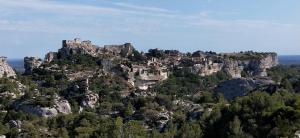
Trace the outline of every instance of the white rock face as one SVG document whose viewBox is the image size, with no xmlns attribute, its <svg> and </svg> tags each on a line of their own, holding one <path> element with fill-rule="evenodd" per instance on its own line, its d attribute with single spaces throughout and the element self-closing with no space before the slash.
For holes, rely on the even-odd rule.
<svg viewBox="0 0 300 138">
<path fill-rule="evenodd" d="M 16 77 L 16 73 L 15 72 L 9 64 L 7 63 L 6 58 L 7 57 L 0 57 L 0 78 L 5 77 L 11 77 L 15 78 Z"/>
<path fill-rule="evenodd" d="M 55 109 L 60 113 L 64 114 L 68 114 L 72 113 L 70 104 L 69 103 L 67 100 L 59 99 L 56 101 Z"/>
<path fill-rule="evenodd" d="M 232 78 L 241 78 L 242 76 L 242 72 L 244 68 L 244 66 L 242 66 L 238 61 L 232 60 L 228 60 L 230 61 L 226 61 L 225 66 L 225 70 L 230 74 Z"/>
<path fill-rule="evenodd" d="M 295 132 L 295 134 L 294 138 L 300 138 L 300 130 L 299 130 Z"/>
<path fill-rule="evenodd" d="M 49 117 L 53 117 L 57 116 L 60 113 L 64 114 L 68 114 L 72 113 L 71 108 L 71 107 L 68 101 L 63 99 L 59 97 L 58 96 L 55 100 L 55 105 L 52 107 L 44 107 L 36 106 L 28 104 L 23 104 L 19 105 L 18 109 L 22 110 L 23 111 L 31 113 L 39 116 L 48 118 Z"/>
<path fill-rule="evenodd" d="M 51 107 L 43 107 L 28 105 L 23 105 L 19 108 L 23 111 L 34 114 L 39 116 L 48 118 L 49 117 L 54 117 L 58 115 L 58 111 L 55 108 Z"/>
<path fill-rule="evenodd" d="M 244 96 L 246 95 L 253 90 L 257 88 L 257 86 L 254 80 L 253 79 L 237 78 L 239 79 L 234 79 L 226 81 L 223 82 L 218 85 L 215 89 L 215 91 L 223 94 L 226 99 L 231 100 L 235 98 L 236 97 Z"/>
<path fill-rule="evenodd" d="M 10 120 L 9 123 L 10 128 L 15 128 L 19 131 L 17 132 L 21 132 L 22 124 L 23 123 L 19 120 Z"/>
<path fill-rule="evenodd" d="M 159 112 L 157 116 L 157 117 L 160 119 L 156 120 L 156 122 L 158 129 L 163 130 L 163 129 L 169 121 L 170 120 L 172 119 L 173 112 L 167 111 L 168 110 L 164 110 L 160 112 Z"/>
<path fill-rule="evenodd" d="M 83 99 L 81 103 L 81 107 L 86 108 L 84 107 L 91 108 L 95 108 L 95 107 L 97 104 L 99 99 L 99 95 L 90 91 L 86 93 L 84 98 Z"/>
<path fill-rule="evenodd" d="M 232 54 L 218 55 L 210 55 L 210 56 L 203 54 L 198 57 L 193 57 L 192 60 L 194 63 L 193 67 L 191 67 L 191 72 L 203 76 L 211 75 L 220 71 L 224 69 L 232 78 L 240 78 L 242 77 L 242 73 L 243 71 L 247 71 L 249 72 L 251 76 L 259 76 L 263 77 L 267 76 L 267 69 L 271 68 L 278 65 L 278 61 L 277 54 L 273 53 L 260 53 L 256 55 L 253 55 L 256 53 L 230 53 Z M 234 58 L 224 58 L 226 57 L 230 57 L 230 56 Z"/>
</svg>

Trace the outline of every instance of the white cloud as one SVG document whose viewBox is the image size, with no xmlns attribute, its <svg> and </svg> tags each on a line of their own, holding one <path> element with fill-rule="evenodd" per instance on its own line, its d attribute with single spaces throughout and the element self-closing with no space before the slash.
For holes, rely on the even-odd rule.
<svg viewBox="0 0 300 138">
<path fill-rule="evenodd" d="M 17 10 L 22 8 L 30 10 L 35 10 L 43 12 L 49 12 L 63 14 L 72 14 L 70 15 L 79 14 L 83 14 L 87 15 L 96 14 L 107 14 L 111 15 L 130 14 L 142 14 L 143 12 L 131 10 L 124 10 L 115 8 L 107 7 L 95 6 L 91 5 L 77 4 L 73 4 L 55 1 L 43 0 L 0 0 L 0 7 L 2 8 L 9 9 L 13 9 Z"/>
<path fill-rule="evenodd" d="M 72 14 L 70 15 L 78 14 L 93 15 L 98 14 L 119 15 L 125 14 L 140 15 L 149 15 L 154 16 L 158 14 L 158 16 L 162 16 L 160 14 L 172 13 L 172 11 L 166 9 L 153 7 L 150 7 L 134 5 L 123 3 L 114 3 L 112 4 L 127 8 L 127 9 L 108 7 L 90 5 L 82 4 L 77 4 L 73 3 L 73 4 L 55 1 L 43 0 L 0 0 L 0 7 L 3 8 L 8 9 L 10 8 L 18 10 L 18 9 L 23 8 L 31 10 L 37 10 L 43 12 L 50 12 L 64 14 Z"/>
<path fill-rule="evenodd" d="M 0 30 L 28 31 L 33 32 L 43 32 L 58 33 L 71 32 L 86 31 L 84 32 L 98 30 L 102 32 L 116 31 L 123 31 L 140 33 L 144 33 L 157 31 L 163 28 L 187 27 L 192 28 L 209 28 L 231 30 L 255 30 L 278 29 L 299 29 L 298 25 L 279 23 L 271 21 L 249 20 L 222 20 L 211 17 L 211 15 L 216 13 L 212 11 L 203 11 L 193 14 L 188 14 L 176 11 L 172 11 L 167 9 L 154 7 L 135 5 L 124 3 L 111 3 L 119 7 L 107 6 L 106 7 L 100 6 L 77 4 L 72 4 L 59 1 L 39 0 L 0 0 L 0 9 L 6 14 L 0 16 Z M 39 17 L 35 18 L 30 14 L 24 16 L 30 16 L 30 20 L 6 18 L 10 15 L 16 16 L 12 13 L 24 13 L 24 11 L 33 11 L 33 13 L 42 13 L 40 14 L 49 13 L 55 16 L 49 20 L 47 17 Z"/>
<path fill-rule="evenodd" d="M 116 3 L 113 3 L 113 4 L 118 6 L 132 9 L 137 10 L 147 11 L 152 12 L 167 13 L 173 13 L 175 12 L 167 9 L 154 7 L 144 6 L 130 4 L 119 2 Z"/>
<path fill-rule="evenodd" d="M 4 20 L 0 20 L 0 30 L 17 31 L 34 32 L 38 32 L 55 33 L 65 33 L 69 32 L 66 30 L 74 30 L 75 28 L 59 26 L 60 25 L 56 25 L 42 21 L 18 21 Z"/>
<path fill-rule="evenodd" d="M 219 29 L 230 30 L 234 31 L 249 30 L 255 31 L 270 30 L 295 30 L 295 31 L 300 29 L 300 26 L 296 24 L 279 23 L 277 22 L 272 21 L 256 20 L 220 20 L 208 18 L 200 18 L 202 19 L 195 20 L 191 22 L 190 21 L 190 25 L 197 27 L 207 27 Z"/>
</svg>

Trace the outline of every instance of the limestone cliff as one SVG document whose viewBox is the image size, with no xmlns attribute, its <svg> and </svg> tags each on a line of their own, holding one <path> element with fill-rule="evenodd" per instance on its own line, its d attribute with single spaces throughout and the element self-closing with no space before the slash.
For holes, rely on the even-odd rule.
<svg viewBox="0 0 300 138">
<path fill-rule="evenodd" d="M 56 97 L 54 101 L 54 105 L 50 107 L 42 107 L 38 105 L 33 105 L 25 101 L 16 105 L 16 109 L 22 110 L 22 111 L 30 113 L 43 117 L 54 117 L 58 115 L 59 113 L 64 114 L 68 114 L 72 113 L 71 108 L 71 106 L 68 101 L 63 99 L 60 97 Z"/>
<path fill-rule="evenodd" d="M 234 53 L 220 54 L 202 53 L 201 55 L 197 55 L 197 57 L 192 57 L 193 65 L 191 69 L 193 73 L 200 74 L 198 75 L 205 76 L 210 75 L 219 71 L 224 70 L 230 74 L 233 78 L 238 78 L 242 77 L 243 73 L 247 73 L 250 76 L 267 76 L 267 69 L 268 69 L 277 65 L 278 65 L 278 59 L 277 54 L 273 53 L 260 53 L 250 52 L 247 52 L 243 53 Z"/>
<path fill-rule="evenodd" d="M 242 54 L 243 56 L 247 55 L 248 56 L 245 60 L 245 57 L 244 59 L 240 57 L 240 54 L 236 54 L 235 57 L 237 58 L 229 59 L 230 61 L 226 63 L 229 63 L 226 68 L 231 75 L 236 78 L 237 78 L 241 77 L 241 73 L 244 72 L 251 76 L 260 76 L 262 77 L 267 76 L 267 69 L 271 68 L 278 65 L 278 59 L 277 54 L 273 53 L 254 53 L 248 52 L 250 53 L 246 53 Z"/>
<path fill-rule="evenodd" d="M 5 77 L 13 77 L 13 79 L 16 75 L 15 71 L 13 70 L 11 66 L 7 63 L 6 58 L 7 57 L 0 57 L 0 78 Z"/>
</svg>

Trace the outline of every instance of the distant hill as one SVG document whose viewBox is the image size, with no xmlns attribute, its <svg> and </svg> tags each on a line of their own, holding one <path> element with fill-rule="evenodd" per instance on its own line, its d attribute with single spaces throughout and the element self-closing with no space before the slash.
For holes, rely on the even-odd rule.
<svg viewBox="0 0 300 138">
<path fill-rule="evenodd" d="M 279 58 L 279 63 L 282 64 L 287 65 L 296 64 L 300 64 L 300 55 L 281 55 L 277 58 Z"/>
</svg>

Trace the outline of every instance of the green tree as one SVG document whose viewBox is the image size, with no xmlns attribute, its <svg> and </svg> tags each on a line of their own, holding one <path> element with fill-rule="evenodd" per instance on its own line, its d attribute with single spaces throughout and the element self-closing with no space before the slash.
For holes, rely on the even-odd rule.
<svg viewBox="0 0 300 138">
<path fill-rule="evenodd" d="M 126 124 L 124 130 L 124 134 L 126 138 L 145 138 L 147 137 L 147 133 L 144 127 L 137 121 L 134 121 L 132 120 L 127 123 Z"/>
<path fill-rule="evenodd" d="M 65 138 L 69 138 L 69 136 L 68 132 L 66 128 L 59 128 L 57 132 L 58 136 L 58 137 Z"/>
<path fill-rule="evenodd" d="M 284 79 L 282 82 L 282 86 L 289 91 L 292 92 L 294 91 L 293 87 L 291 83 L 288 79 Z"/>
<path fill-rule="evenodd" d="M 190 122 L 192 123 L 185 123 L 181 128 L 178 133 L 178 136 L 176 137 L 181 138 L 200 138 L 204 135 L 203 134 L 202 130 L 199 124 L 195 122 Z"/>
<path fill-rule="evenodd" d="M 244 133 L 242 129 L 241 122 L 238 117 L 239 116 L 235 116 L 233 121 L 229 123 L 228 137 L 233 138 L 239 138 L 243 137 L 243 133 Z"/>
<path fill-rule="evenodd" d="M 116 138 L 122 138 L 124 136 L 123 123 L 123 119 L 121 117 L 117 117 L 114 121 L 114 122 L 111 127 L 109 131 L 110 131 L 109 133 L 109 137 Z"/>
<path fill-rule="evenodd" d="M 133 114 L 133 106 L 130 101 L 127 106 L 126 107 L 126 108 L 124 112 L 124 117 L 125 117 L 129 116 Z"/>
</svg>

